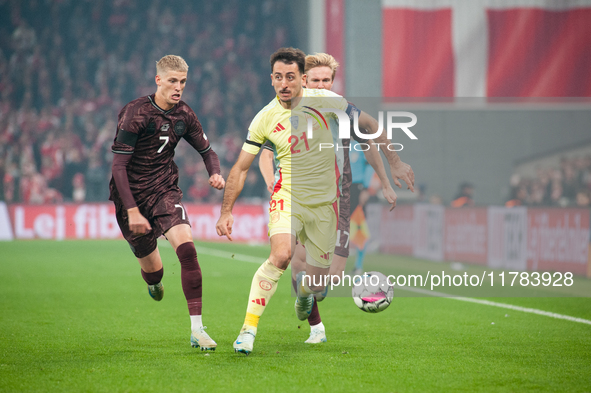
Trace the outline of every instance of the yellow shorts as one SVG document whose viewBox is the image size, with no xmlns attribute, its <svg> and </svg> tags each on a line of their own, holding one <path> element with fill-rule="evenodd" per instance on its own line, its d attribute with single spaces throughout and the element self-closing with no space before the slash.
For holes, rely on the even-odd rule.
<svg viewBox="0 0 591 393">
<path fill-rule="evenodd" d="M 281 233 L 293 234 L 306 249 L 306 262 L 311 265 L 325 269 L 331 265 L 336 242 L 338 205 L 336 201 L 332 204 L 312 207 L 308 207 L 292 201 L 280 193 L 275 193 L 271 198 L 269 212 L 269 237 Z"/>
</svg>

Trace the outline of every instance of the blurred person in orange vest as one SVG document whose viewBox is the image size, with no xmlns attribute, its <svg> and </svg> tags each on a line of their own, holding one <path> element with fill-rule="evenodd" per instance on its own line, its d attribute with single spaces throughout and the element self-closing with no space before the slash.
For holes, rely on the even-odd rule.
<svg viewBox="0 0 591 393">
<path fill-rule="evenodd" d="M 461 183 L 459 188 L 459 192 L 455 199 L 451 203 L 451 207 L 473 207 L 474 203 L 473 196 L 474 188 L 472 184 L 468 182 Z"/>
<path fill-rule="evenodd" d="M 520 186 L 519 188 L 515 189 L 512 190 L 513 197 L 505 203 L 505 206 L 508 207 L 522 206 L 527 204 L 526 203 L 528 198 L 528 194 L 527 189 L 525 186 Z"/>
</svg>

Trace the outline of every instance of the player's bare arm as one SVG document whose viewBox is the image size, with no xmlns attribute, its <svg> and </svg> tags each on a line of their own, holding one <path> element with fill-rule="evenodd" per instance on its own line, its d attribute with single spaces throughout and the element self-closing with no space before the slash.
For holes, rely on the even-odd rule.
<svg viewBox="0 0 591 393">
<path fill-rule="evenodd" d="M 233 223 L 232 210 L 236 200 L 241 192 L 249 169 L 256 156 L 243 150 L 242 150 L 235 164 L 231 170 L 226 183 L 223 201 L 221 211 L 221 215 L 216 225 L 216 230 L 219 236 L 225 236 L 231 241 L 233 240 L 231 236 Z"/>
<path fill-rule="evenodd" d="M 388 160 L 392 176 L 395 184 L 400 188 L 402 188 L 402 186 L 398 179 L 402 180 L 407 184 L 407 188 L 414 192 L 414 173 L 411 166 L 401 161 L 401 160 L 397 153 L 386 148 L 380 149 Z M 379 125 L 376 119 L 361 110 L 358 121 L 359 129 L 363 128 L 368 130 L 372 133 L 376 133 L 378 129 Z M 382 132 L 380 136 L 374 139 L 374 142 L 385 146 L 390 143 L 386 135 Z"/>
<path fill-rule="evenodd" d="M 392 188 L 388 177 L 380 154 L 373 141 L 369 140 L 368 143 L 370 147 L 367 151 L 363 151 L 368 163 L 372 166 L 372 167 L 378 176 L 381 182 L 383 195 L 391 206 L 390 211 L 394 209 L 396 205 L 397 196 L 395 192 Z"/>
<path fill-rule="evenodd" d="M 260 154 L 259 161 L 259 168 L 264 180 L 268 190 L 271 194 L 273 192 L 274 176 L 274 162 L 273 152 L 265 148 L 263 148 Z"/>
</svg>

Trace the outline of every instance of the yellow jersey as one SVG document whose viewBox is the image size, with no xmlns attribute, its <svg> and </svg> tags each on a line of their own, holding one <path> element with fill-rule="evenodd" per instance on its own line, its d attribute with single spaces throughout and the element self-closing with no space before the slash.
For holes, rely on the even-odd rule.
<svg viewBox="0 0 591 393">
<path fill-rule="evenodd" d="M 336 199 L 340 174 L 339 165 L 340 161 L 335 154 L 335 148 L 338 143 L 338 117 L 329 111 L 321 112 L 321 110 L 335 109 L 346 112 L 349 106 L 345 98 L 328 90 L 310 89 L 303 89 L 303 95 L 295 107 L 284 109 L 277 96 L 256 115 L 249 127 L 247 139 L 242 149 L 252 154 L 257 154 L 264 143 L 268 140 L 272 143 L 277 164 L 276 180 L 274 191 L 293 201 L 306 206 L 316 206 L 334 203 Z M 311 136 L 308 131 L 313 131 Z"/>
</svg>

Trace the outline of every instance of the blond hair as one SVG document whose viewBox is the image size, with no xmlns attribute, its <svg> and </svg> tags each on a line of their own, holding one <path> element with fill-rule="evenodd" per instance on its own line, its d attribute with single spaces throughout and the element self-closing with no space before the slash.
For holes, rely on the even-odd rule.
<svg viewBox="0 0 591 393">
<path fill-rule="evenodd" d="M 157 71 L 157 75 L 161 75 L 166 73 L 170 71 L 187 72 L 189 67 L 183 58 L 179 56 L 173 55 L 166 55 L 159 60 L 156 65 Z"/>
<path fill-rule="evenodd" d="M 329 67 L 332 71 L 332 79 L 334 79 L 336 72 L 337 67 L 338 68 L 339 64 L 334 57 L 326 53 L 317 53 L 314 55 L 310 55 L 306 56 L 305 61 L 305 72 L 307 73 L 310 69 L 324 66 Z"/>
</svg>

